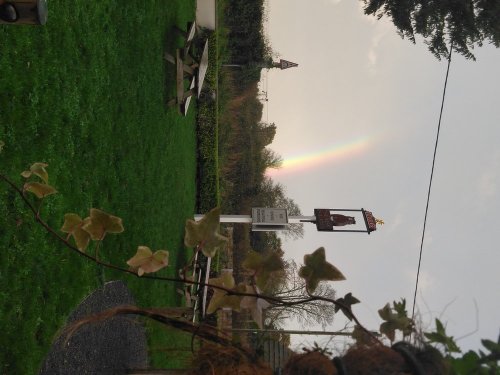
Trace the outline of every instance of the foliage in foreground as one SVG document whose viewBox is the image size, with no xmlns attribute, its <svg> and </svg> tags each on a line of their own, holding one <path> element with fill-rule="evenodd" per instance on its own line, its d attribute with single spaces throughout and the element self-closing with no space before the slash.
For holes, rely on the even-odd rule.
<svg viewBox="0 0 500 375">
<path fill-rule="evenodd" d="M 179 278 L 145 275 L 151 273 L 155 273 L 168 265 L 168 251 L 162 250 L 152 253 L 150 249 L 140 245 L 136 254 L 127 263 L 132 267 L 127 269 L 99 259 L 98 250 L 108 233 L 120 234 L 124 229 L 121 219 L 97 209 L 91 208 L 89 216 L 84 219 L 77 218 L 75 214 L 66 214 L 62 230 L 68 234 L 66 238 L 62 237 L 44 221 L 39 212 L 47 199 L 56 194 L 54 187 L 50 185 L 46 164 L 36 163 L 27 171 L 20 173 L 26 180 L 23 186 L 19 187 L 4 175 L 0 173 L 0 178 L 17 194 L 33 215 L 36 222 L 67 248 L 101 266 L 145 278 L 167 282 L 183 282 L 190 285 L 208 286 L 214 290 L 206 313 L 212 313 L 222 308 L 229 308 L 233 310 L 249 309 L 255 322 L 262 328 L 262 311 L 272 305 L 293 306 L 317 300 L 324 301 L 332 304 L 355 324 L 352 336 L 356 341 L 356 345 L 367 346 L 383 344 L 382 340 L 362 325 L 352 310 L 352 305 L 361 302 L 350 293 L 341 298 L 331 299 L 314 294 L 320 282 L 345 280 L 345 278 L 335 266 L 326 261 L 324 248 L 320 248 L 310 254 L 304 256 L 304 264 L 298 272 L 305 282 L 304 298 L 289 300 L 285 297 L 277 297 L 265 295 L 260 292 L 260 287 L 265 287 L 270 280 L 273 273 L 282 271 L 283 265 L 279 256 L 272 254 L 266 257 L 254 252 L 249 253 L 243 265 L 252 273 L 250 283 L 236 283 L 231 273 L 225 273 L 206 284 L 185 277 Z M 489 340 L 482 340 L 483 344 L 489 353 L 480 352 L 468 352 L 460 358 L 450 356 L 460 351 L 453 338 L 447 335 L 443 324 L 436 319 L 436 332 L 425 333 L 424 336 L 428 341 L 423 344 L 441 344 L 453 374 L 486 374 L 495 373 L 499 370 L 498 363 L 500 359 L 500 341 L 496 343 Z M 227 243 L 227 238 L 219 234 L 220 209 L 213 209 L 199 221 L 187 220 L 184 241 L 186 246 L 194 246 L 208 256 L 213 256 L 219 251 L 223 251 Z M 388 303 L 378 312 L 383 321 L 379 330 L 392 344 L 395 340 L 397 331 L 405 339 L 416 333 L 413 319 L 408 317 L 405 300 L 394 302 L 392 306 Z M 135 313 L 163 321 L 193 333 L 201 327 L 200 334 L 204 331 L 202 326 L 197 328 L 186 322 L 178 322 L 157 312 L 131 308 L 117 308 L 124 313 Z M 73 236 L 77 228 L 85 233 L 94 244 L 93 251 L 89 254 L 88 245 L 82 247 L 77 244 L 84 234 L 80 233 L 79 237 Z M 206 331 L 205 339 L 221 341 L 227 340 Z M 30 187 L 37 183 L 35 191 Z M 75 244 L 69 242 L 72 235 Z M 51 191 L 46 195 L 39 192 Z M 29 198 L 30 192 L 35 199 Z"/>
</svg>

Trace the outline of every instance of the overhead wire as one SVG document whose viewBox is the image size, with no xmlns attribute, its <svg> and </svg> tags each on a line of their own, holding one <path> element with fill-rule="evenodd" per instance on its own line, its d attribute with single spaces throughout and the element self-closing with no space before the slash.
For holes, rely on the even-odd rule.
<svg viewBox="0 0 500 375">
<path fill-rule="evenodd" d="M 446 92 L 449 73 L 451 62 L 452 51 L 453 47 L 453 43 L 451 43 L 450 50 L 448 57 L 448 61 L 446 75 L 443 90 L 442 99 L 439 118 L 438 122 L 436 138 L 432 162 L 431 173 L 429 183 L 423 226 L 420 248 L 419 254 L 419 258 L 416 277 L 414 296 L 413 300 L 412 315 L 412 320 L 414 319 L 416 302 L 416 298 L 418 289 L 419 280 L 421 265 L 423 250 L 423 245 L 425 237 L 426 226 L 429 206 L 431 190 L 434 172 L 437 150 L 439 139 L 440 130 Z"/>
</svg>

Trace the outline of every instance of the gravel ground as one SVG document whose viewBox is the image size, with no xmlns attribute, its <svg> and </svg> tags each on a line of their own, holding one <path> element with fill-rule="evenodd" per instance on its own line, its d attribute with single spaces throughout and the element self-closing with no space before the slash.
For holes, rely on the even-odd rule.
<svg viewBox="0 0 500 375">
<path fill-rule="evenodd" d="M 120 316 L 102 322 L 86 325 L 73 334 L 68 342 L 64 345 L 65 336 L 57 338 L 53 344 L 40 370 L 39 375 L 78 374 L 88 374 L 111 375 L 126 374 L 127 370 L 136 368 L 147 368 L 148 361 L 147 354 L 147 343 L 144 329 L 141 323 L 134 316 Z M 82 318 L 110 308 L 122 305 L 134 305 L 135 303 L 130 291 L 122 281 L 115 281 L 107 283 L 84 299 L 68 319 L 67 325 Z"/>
</svg>

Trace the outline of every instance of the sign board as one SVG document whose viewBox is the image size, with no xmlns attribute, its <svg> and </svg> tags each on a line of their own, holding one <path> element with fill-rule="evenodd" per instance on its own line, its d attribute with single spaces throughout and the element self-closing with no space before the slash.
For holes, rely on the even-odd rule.
<svg viewBox="0 0 500 375">
<path fill-rule="evenodd" d="M 288 215 L 286 209 L 276 208 L 252 208 L 252 231 L 267 231 L 288 230 Z"/>
<path fill-rule="evenodd" d="M 269 225 L 282 225 L 288 223 L 288 217 L 286 209 L 276 208 L 252 208 L 252 223 L 256 224 Z"/>
<path fill-rule="evenodd" d="M 331 214 L 329 209 L 315 209 L 314 212 L 316 218 L 316 222 L 317 230 L 320 231 L 333 231 L 333 222 L 331 219 Z"/>
<path fill-rule="evenodd" d="M 376 221 L 371 211 L 363 211 L 364 216 L 367 226 L 369 232 L 375 231 L 376 229 Z"/>
<path fill-rule="evenodd" d="M 364 232 L 369 234 L 377 229 L 376 226 L 377 222 L 372 212 L 361 209 L 314 209 L 315 220 L 314 221 L 318 231 L 341 232 Z M 351 215 L 358 215 L 358 219 L 361 213 L 365 225 L 365 229 L 356 228 L 356 217 Z"/>
</svg>

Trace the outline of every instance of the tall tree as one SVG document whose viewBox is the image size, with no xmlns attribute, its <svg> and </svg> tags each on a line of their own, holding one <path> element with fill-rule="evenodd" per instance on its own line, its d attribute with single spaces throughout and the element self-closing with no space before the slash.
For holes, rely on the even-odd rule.
<svg viewBox="0 0 500 375">
<path fill-rule="evenodd" d="M 279 183 L 275 183 L 270 177 L 265 177 L 259 187 L 259 192 L 253 203 L 267 207 L 286 208 L 289 216 L 298 216 L 302 215 L 300 208 L 294 200 L 285 196 L 285 187 Z M 281 232 L 285 237 L 294 240 L 302 238 L 304 233 L 303 224 L 299 223 L 292 224 L 289 224 L 289 230 Z"/>
<path fill-rule="evenodd" d="M 363 0 L 365 14 L 375 16 L 379 19 L 385 16 L 390 18 L 403 38 L 407 38 L 415 44 L 415 34 L 422 36 L 430 51 L 439 59 L 448 57 L 450 44 L 453 51 L 460 53 L 468 59 L 476 60 L 471 51 L 475 45 L 482 46 L 483 42 L 488 42 L 500 48 L 500 0 Z"/>
<path fill-rule="evenodd" d="M 324 328 L 333 323 L 335 312 L 335 305 L 318 300 L 289 306 L 275 306 L 266 310 L 266 324 L 276 327 L 282 327 L 291 319 L 295 319 L 298 323 L 304 327 L 320 324 Z M 275 279 L 272 280 L 270 289 L 265 291 L 270 294 L 281 298 L 289 302 L 293 302 L 304 299 L 307 295 L 304 279 L 298 277 L 298 265 L 292 260 L 285 263 L 285 269 L 283 273 L 275 273 Z M 332 299 L 336 299 L 336 292 L 330 284 L 324 282 L 319 284 L 313 295 Z"/>
</svg>

